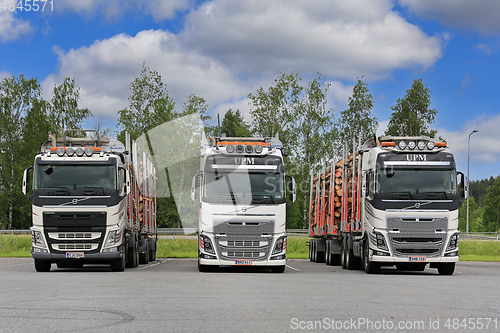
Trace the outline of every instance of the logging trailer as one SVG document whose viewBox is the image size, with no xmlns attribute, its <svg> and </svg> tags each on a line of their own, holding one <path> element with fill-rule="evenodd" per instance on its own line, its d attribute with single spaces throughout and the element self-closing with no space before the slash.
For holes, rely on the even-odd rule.
<svg viewBox="0 0 500 333">
<path fill-rule="evenodd" d="M 454 157 L 445 143 L 425 136 L 407 137 L 384 136 L 366 141 L 363 146 L 353 143 L 353 153 L 347 153 L 345 148 L 341 159 L 311 176 L 309 227 L 309 259 L 314 262 L 324 262 L 328 265 L 340 265 L 348 270 L 362 268 L 368 273 L 377 273 L 381 266 L 396 266 L 399 270 L 424 271 L 427 264 L 443 275 L 452 275 L 459 256 L 458 210 L 466 195 L 463 173 L 457 172 Z"/>
</svg>

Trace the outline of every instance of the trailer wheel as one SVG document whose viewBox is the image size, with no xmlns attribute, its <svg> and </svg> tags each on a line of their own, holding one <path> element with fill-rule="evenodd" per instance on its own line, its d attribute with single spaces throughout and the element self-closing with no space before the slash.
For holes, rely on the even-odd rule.
<svg viewBox="0 0 500 333">
<path fill-rule="evenodd" d="M 139 256 L 139 263 L 142 264 L 148 264 L 149 262 L 149 245 L 147 240 L 143 240 L 146 242 L 146 248 L 144 253 L 140 253 Z"/>
<path fill-rule="evenodd" d="M 149 251 L 150 249 L 149 258 L 150 262 L 152 262 L 156 260 L 156 249 L 157 251 L 156 244 L 156 238 L 150 238 L 149 241 Z"/>
<path fill-rule="evenodd" d="M 34 263 L 36 271 L 39 272 L 49 272 L 51 268 L 52 263 L 49 261 L 37 259 L 34 259 Z"/>
<path fill-rule="evenodd" d="M 364 269 L 366 273 L 371 274 L 376 274 L 378 273 L 380 269 L 380 265 L 378 263 L 374 263 L 370 261 L 369 256 L 369 244 L 367 239 L 366 241 L 363 250 L 363 259 Z"/>
<path fill-rule="evenodd" d="M 315 262 L 317 262 L 317 257 L 316 246 L 316 242 L 317 241 L 313 240 L 312 247 L 312 260 L 310 261 Z"/>
<path fill-rule="evenodd" d="M 341 246 L 341 265 L 343 269 L 346 269 L 347 267 L 346 263 L 347 259 L 346 250 L 346 242 L 345 238 L 343 238 Z"/>
<path fill-rule="evenodd" d="M 354 255 L 353 249 L 349 246 L 351 242 L 348 239 L 346 242 L 346 267 L 349 270 L 354 270 L 358 268 L 358 260 Z"/>
<path fill-rule="evenodd" d="M 442 263 L 437 267 L 439 275 L 452 275 L 454 272 L 455 267 L 455 263 L 454 262 L 452 263 Z"/>
<path fill-rule="evenodd" d="M 325 246 L 325 261 L 326 265 L 330 266 L 331 264 L 331 259 L 330 246 L 330 242 L 331 241 L 327 240 Z"/>
</svg>

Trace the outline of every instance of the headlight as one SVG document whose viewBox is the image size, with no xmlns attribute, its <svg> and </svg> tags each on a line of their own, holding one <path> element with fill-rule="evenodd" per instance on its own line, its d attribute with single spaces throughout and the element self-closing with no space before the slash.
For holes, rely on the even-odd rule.
<svg viewBox="0 0 500 333">
<path fill-rule="evenodd" d="M 399 149 L 403 150 L 406 149 L 407 146 L 405 141 L 400 141 L 398 144 Z"/>
<path fill-rule="evenodd" d="M 113 246 L 118 244 L 121 240 L 122 235 L 122 231 L 121 229 L 119 230 L 111 230 L 108 234 L 108 236 L 104 246 L 105 247 Z"/>
<path fill-rule="evenodd" d="M 46 247 L 42 233 L 39 230 L 35 229 L 32 228 L 32 242 L 33 246 Z"/>
<path fill-rule="evenodd" d="M 273 250 L 272 255 L 278 254 L 286 250 L 286 236 L 284 236 L 277 239 L 275 246 Z"/>
<path fill-rule="evenodd" d="M 427 148 L 430 150 L 434 149 L 435 145 L 436 144 L 432 141 L 428 141 L 430 142 L 427 142 Z"/>
<path fill-rule="evenodd" d="M 61 148 L 59 148 L 56 150 L 56 154 L 60 157 L 64 156 L 65 151 L 64 149 L 60 147 Z"/>
<path fill-rule="evenodd" d="M 89 157 L 91 157 L 93 155 L 94 151 L 91 147 L 87 147 L 85 150 L 85 155 Z"/>
<path fill-rule="evenodd" d="M 420 150 L 424 150 L 426 146 L 425 142 L 421 141 L 419 141 L 418 144 L 418 149 Z"/>
<path fill-rule="evenodd" d="M 208 253 L 210 253 L 215 254 L 214 247 L 213 249 L 212 243 L 209 237 L 207 236 L 202 235 L 201 237 L 200 235 L 200 245 L 201 249 Z"/>
<path fill-rule="evenodd" d="M 239 153 L 243 153 L 245 149 L 243 145 L 241 145 L 241 144 L 236 147 L 236 152 Z"/>
<path fill-rule="evenodd" d="M 245 148 L 246 153 L 250 154 L 251 153 L 253 152 L 253 146 L 251 145 L 247 145 Z"/>
<path fill-rule="evenodd" d="M 389 251 L 389 250 L 385 241 L 385 239 L 383 235 L 381 233 L 377 232 L 375 233 L 376 237 L 376 242 L 377 248 L 387 251 Z"/>
<path fill-rule="evenodd" d="M 257 145 L 255 148 L 255 152 L 258 154 L 262 153 L 263 149 L 264 148 L 260 145 Z"/>
<path fill-rule="evenodd" d="M 414 141 L 410 141 L 408 144 L 408 148 L 412 150 L 415 149 L 416 145 Z"/>
<path fill-rule="evenodd" d="M 235 149 L 234 145 L 230 144 L 226 147 L 226 152 L 229 153 L 233 153 Z"/>
<path fill-rule="evenodd" d="M 66 154 L 70 157 L 72 157 L 74 155 L 75 151 L 73 148 L 69 147 L 66 150 Z"/>
<path fill-rule="evenodd" d="M 450 251 L 455 249 L 458 248 L 459 244 L 459 233 L 454 233 L 450 238 L 448 246 L 446 250 L 446 251 Z"/>
<path fill-rule="evenodd" d="M 77 156 L 81 157 L 81 155 L 82 157 L 84 153 L 84 149 L 82 147 L 78 147 L 75 151 Z"/>
</svg>

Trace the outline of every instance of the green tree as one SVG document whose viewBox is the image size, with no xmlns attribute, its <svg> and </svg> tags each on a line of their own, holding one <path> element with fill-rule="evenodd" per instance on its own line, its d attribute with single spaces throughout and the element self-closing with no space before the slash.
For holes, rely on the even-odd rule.
<svg viewBox="0 0 500 333">
<path fill-rule="evenodd" d="M 63 134 L 64 129 L 80 129 L 83 121 L 91 116 L 91 111 L 87 108 L 78 108 L 78 103 L 80 99 L 80 89 L 76 84 L 74 79 L 66 77 L 61 85 L 57 86 L 57 85 L 54 86 L 53 95 L 49 105 L 50 113 L 50 118 L 53 119 L 54 124 L 53 125 L 55 130 L 59 135 Z"/>
<path fill-rule="evenodd" d="M 301 78 L 295 73 L 289 74 L 282 74 L 274 81 L 267 91 L 260 87 L 255 94 L 250 93 L 248 96 L 251 101 L 251 109 L 250 113 L 252 118 L 251 127 L 252 132 L 259 136 L 266 137 L 275 137 L 277 134 L 285 147 L 293 143 L 295 133 L 291 130 L 296 120 L 296 116 L 300 101 L 301 94 L 303 89 L 299 84 Z"/>
<path fill-rule="evenodd" d="M 337 144 L 337 153 L 340 157 L 343 145 L 347 145 L 347 151 L 352 154 L 353 148 L 353 138 L 357 146 L 359 138 L 362 144 L 368 139 L 374 136 L 378 127 L 378 123 L 377 118 L 372 115 L 371 111 L 373 107 L 373 98 L 369 91 L 367 84 L 358 78 L 357 84 L 354 86 L 352 95 L 348 101 L 348 109 L 341 111 L 341 117 L 337 120 L 336 126 L 338 129 L 339 140 Z"/>
<path fill-rule="evenodd" d="M 437 130 L 430 129 L 430 126 L 434 121 L 438 111 L 430 108 L 431 102 L 431 93 L 427 85 L 422 82 L 422 78 L 418 79 L 414 79 L 411 88 L 407 90 L 403 99 L 398 99 L 396 105 L 392 106 L 393 113 L 391 115 L 388 126 L 385 132 L 386 135 L 399 136 L 417 136 L 424 135 L 433 138 L 437 135 Z"/>
<path fill-rule="evenodd" d="M 496 181 L 494 185 L 489 187 L 487 190 L 487 194 L 484 203 L 484 208 L 482 216 L 483 226 L 483 231 L 495 232 L 500 230 L 500 176 Z"/>
<path fill-rule="evenodd" d="M 475 199 L 471 196 L 469 199 L 469 232 L 475 232 L 480 231 L 481 225 L 481 213 L 477 206 Z M 462 233 L 466 233 L 467 227 L 466 229 L 467 223 L 467 204 L 465 201 L 460 208 L 459 213 L 459 229 Z"/>
<path fill-rule="evenodd" d="M 171 97 L 168 95 L 167 86 L 162 80 L 160 73 L 150 69 L 143 62 L 141 73 L 129 86 L 131 92 L 128 97 L 129 103 L 128 107 L 119 111 L 118 125 L 123 128 L 118 134 L 118 140 L 124 142 L 126 132 L 130 133 L 131 139 L 134 140 L 150 129 L 177 117 L 175 110 L 175 104 Z"/>
<path fill-rule="evenodd" d="M 234 111 L 230 108 L 224 115 L 221 125 L 221 133 L 225 133 L 227 137 L 250 137 L 252 134 L 250 130 L 250 126 L 245 121 L 239 110 Z"/>
<path fill-rule="evenodd" d="M 11 76 L 0 81 L 0 190 L 7 202 L 5 214 L 8 216 L 2 220 L 7 221 L 7 228 L 11 229 L 15 226 L 28 226 L 31 214 L 20 215 L 22 208 L 27 204 L 27 200 L 21 192 L 21 183 L 23 170 L 32 163 L 34 154 L 45 140 L 40 139 L 40 133 L 47 135 L 48 124 L 46 114 L 46 104 L 41 98 L 41 89 L 36 79 L 26 79 L 22 73 L 19 77 Z"/>
</svg>

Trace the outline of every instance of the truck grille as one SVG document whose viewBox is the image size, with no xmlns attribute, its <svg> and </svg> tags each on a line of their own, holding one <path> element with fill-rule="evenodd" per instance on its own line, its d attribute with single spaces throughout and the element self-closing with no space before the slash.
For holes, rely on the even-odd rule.
<svg viewBox="0 0 500 333">
<path fill-rule="evenodd" d="M 104 237 L 106 229 L 106 212 L 44 212 L 43 217 L 44 233 L 53 253 L 62 253 L 68 251 L 88 251 L 88 253 L 98 253 L 104 241 Z"/>
<path fill-rule="evenodd" d="M 266 260 L 269 254 L 272 236 L 274 233 L 274 221 L 248 221 L 232 220 L 219 223 L 214 226 L 215 240 L 215 245 L 223 260 L 245 259 L 250 258 L 254 260 Z"/>
<path fill-rule="evenodd" d="M 437 257 L 441 256 L 444 250 L 446 236 L 446 232 L 448 228 L 448 217 L 436 218 L 408 218 L 392 217 L 387 219 L 389 244 L 393 252 L 396 257 L 405 257 L 413 255 L 424 255 L 430 257 Z"/>
</svg>

